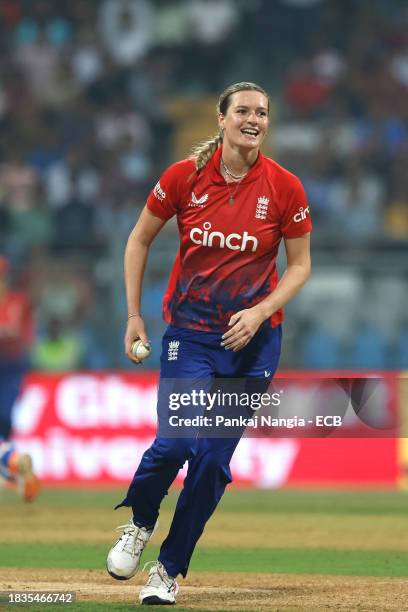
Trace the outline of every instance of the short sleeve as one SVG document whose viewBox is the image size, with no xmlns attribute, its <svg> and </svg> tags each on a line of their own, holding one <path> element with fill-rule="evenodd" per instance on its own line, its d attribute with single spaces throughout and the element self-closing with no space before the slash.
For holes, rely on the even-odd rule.
<svg viewBox="0 0 408 612">
<path fill-rule="evenodd" d="M 148 209 L 156 216 L 164 220 L 168 220 L 178 212 L 183 196 L 183 185 L 185 187 L 188 175 L 190 176 L 195 167 L 191 160 L 183 160 L 172 165 L 166 169 L 148 196 L 146 204 Z"/>
<path fill-rule="evenodd" d="M 300 237 L 312 231 L 312 224 L 310 216 L 310 208 L 308 204 L 306 194 L 302 184 L 297 177 L 293 176 L 286 192 L 285 198 L 281 215 L 281 231 L 284 238 L 295 238 Z"/>
</svg>

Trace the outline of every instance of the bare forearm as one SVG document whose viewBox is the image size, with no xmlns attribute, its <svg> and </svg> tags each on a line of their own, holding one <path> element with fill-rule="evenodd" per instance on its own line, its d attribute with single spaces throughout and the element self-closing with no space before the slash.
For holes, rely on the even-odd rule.
<svg viewBox="0 0 408 612">
<path fill-rule="evenodd" d="M 126 290 L 126 295 L 129 314 L 140 313 L 141 303 L 141 295 L 144 272 L 147 260 L 148 252 L 148 246 L 140 242 L 132 233 L 129 238 L 125 251 L 124 264 L 124 274 Z"/>
<path fill-rule="evenodd" d="M 305 283 L 310 275 L 310 267 L 301 265 L 293 264 L 287 268 L 274 291 L 256 306 L 264 320 L 269 318 L 272 314 L 278 310 L 294 297 Z"/>
<path fill-rule="evenodd" d="M 125 250 L 124 265 L 124 272 L 128 309 L 129 314 L 140 313 L 142 283 L 150 245 L 165 223 L 165 221 L 153 216 L 145 206 L 135 226 L 130 234 Z"/>
</svg>

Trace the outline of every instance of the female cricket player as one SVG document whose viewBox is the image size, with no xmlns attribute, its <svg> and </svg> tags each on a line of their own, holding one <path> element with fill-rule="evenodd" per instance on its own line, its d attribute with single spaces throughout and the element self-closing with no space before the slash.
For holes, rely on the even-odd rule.
<svg viewBox="0 0 408 612">
<path fill-rule="evenodd" d="M 107 570 L 116 579 L 128 579 L 138 571 L 142 552 L 155 528 L 161 502 L 183 464 L 188 460 L 188 470 L 168 535 L 140 593 L 140 601 L 145 604 L 175 604 L 178 587 L 176 577 L 180 574 L 185 578 L 194 548 L 231 478 L 229 464 L 244 428 L 236 435 L 209 436 L 193 431 L 186 435 L 169 434 L 169 394 L 178 381 L 183 389 L 192 391 L 196 381 L 200 388 L 208 389 L 215 383 L 229 378 L 240 381 L 244 389 L 267 387 L 277 369 L 281 343 L 282 308 L 300 289 L 310 275 L 310 214 L 303 187 L 297 177 L 261 153 L 260 147 L 267 133 L 269 121 L 269 97 L 257 84 L 243 82 L 228 87 L 220 96 L 218 106 L 218 135 L 195 148 L 191 157 L 169 166 L 153 189 L 128 241 L 125 253 L 125 277 L 128 311 L 125 350 L 131 361 L 140 362 L 132 353 L 132 344 L 139 338 L 147 347 L 149 342 L 140 307 L 143 274 L 150 245 L 167 220 L 176 214 L 180 237 L 180 246 L 164 298 L 164 316 L 169 325 L 163 337 L 157 411 L 159 427 L 155 441 L 144 454 L 124 499 L 119 506 L 131 507 L 133 516 L 108 554 Z M 276 261 L 279 244 L 284 239 L 287 263 L 284 275 L 278 280 Z"/>
</svg>

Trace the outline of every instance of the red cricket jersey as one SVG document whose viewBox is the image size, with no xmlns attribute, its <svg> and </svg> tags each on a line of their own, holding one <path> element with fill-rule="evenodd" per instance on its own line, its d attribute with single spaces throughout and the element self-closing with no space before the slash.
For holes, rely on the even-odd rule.
<svg viewBox="0 0 408 612">
<path fill-rule="evenodd" d="M 32 344 L 34 332 L 34 327 L 32 311 L 29 301 L 24 294 L 17 291 L 10 291 L 0 299 L 0 361 L 9 361 L 21 358 L 26 355 Z"/>
<path fill-rule="evenodd" d="M 257 161 L 239 185 L 233 183 L 227 184 L 219 170 L 222 146 L 202 170 L 196 174 L 194 161 L 187 159 L 171 165 L 164 173 L 148 197 L 147 207 L 156 216 L 166 221 L 176 214 L 180 236 L 180 247 L 173 267 L 163 303 L 164 319 L 175 326 L 206 331 L 226 331 L 231 316 L 240 310 L 252 307 L 269 295 L 278 283 L 276 260 L 281 239 L 301 237 L 312 230 L 309 208 L 304 190 L 298 178 L 271 159 L 259 154 Z M 283 319 L 283 308 L 271 315 L 271 326 L 277 326 Z M 230 203 L 230 194 L 234 194 L 234 204 Z"/>
</svg>

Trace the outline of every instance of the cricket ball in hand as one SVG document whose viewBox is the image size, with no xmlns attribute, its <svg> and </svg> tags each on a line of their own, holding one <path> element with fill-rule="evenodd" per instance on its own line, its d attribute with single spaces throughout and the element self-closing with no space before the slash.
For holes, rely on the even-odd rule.
<svg viewBox="0 0 408 612">
<path fill-rule="evenodd" d="M 146 359 L 150 355 L 151 351 L 150 347 L 146 347 L 140 339 L 135 341 L 132 345 L 131 350 L 133 355 L 140 361 L 142 361 Z"/>
</svg>

